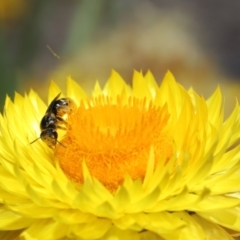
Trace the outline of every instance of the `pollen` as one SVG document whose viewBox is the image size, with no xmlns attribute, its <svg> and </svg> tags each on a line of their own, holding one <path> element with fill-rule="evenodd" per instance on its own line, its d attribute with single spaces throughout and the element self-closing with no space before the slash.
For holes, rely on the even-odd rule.
<svg viewBox="0 0 240 240">
<path fill-rule="evenodd" d="M 125 102 L 119 95 L 115 101 L 107 97 L 102 95 L 98 97 L 84 102 L 82 101 L 77 109 L 68 119 L 68 127 L 65 135 L 55 149 L 55 155 L 62 169 L 69 179 L 75 183 L 80 185 L 84 182 L 83 171 L 83 163 L 84 161 L 92 177 L 98 179 L 109 191 L 114 192 L 123 181 L 127 173 L 133 179 L 144 179 L 149 158 L 150 147 L 153 147 L 155 155 L 155 168 L 159 160 L 167 161 L 172 155 L 173 150 L 172 146 L 172 142 L 167 133 L 166 128 L 169 118 L 169 114 L 166 106 L 162 107 L 153 104 L 145 99 L 141 99 L 130 97 Z"/>
</svg>

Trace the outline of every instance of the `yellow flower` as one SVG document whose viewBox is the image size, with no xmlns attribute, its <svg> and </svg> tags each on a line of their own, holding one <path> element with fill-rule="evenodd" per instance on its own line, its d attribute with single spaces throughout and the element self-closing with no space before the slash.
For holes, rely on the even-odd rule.
<svg viewBox="0 0 240 240">
<path fill-rule="evenodd" d="M 114 70 L 109 80 L 102 90 L 97 82 L 92 95 L 88 96 L 79 85 L 69 78 L 67 84 L 67 96 L 75 102 L 78 108 L 68 116 L 65 130 L 57 130 L 59 135 L 55 150 L 48 147 L 42 140 L 29 144 L 40 135 L 39 124 L 46 111 L 47 107 L 33 90 L 24 96 L 16 94 L 13 102 L 7 97 L 3 114 L 0 118 L 0 226 L 0 239 L 42 239 L 46 240 L 61 239 L 119 239 L 134 240 L 159 239 L 200 240 L 233 239 L 240 231 L 240 146 L 237 144 L 240 138 L 240 109 L 238 103 L 231 115 L 224 121 L 221 91 L 219 87 L 207 101 L 192 90 L 187 91 L 175 81 L 173 76 L 168 72 L 159 87 L 149 71 L 145 76 L 135 71 L 132 88 L 126 84 Z M 57 85 L 52 82 L 49 93 L 49 104 L 61 91 Z"/>
</svg>

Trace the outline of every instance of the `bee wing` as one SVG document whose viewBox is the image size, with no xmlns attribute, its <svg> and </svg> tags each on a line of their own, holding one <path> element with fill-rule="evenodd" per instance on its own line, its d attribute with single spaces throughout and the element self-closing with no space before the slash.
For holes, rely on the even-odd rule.
<svg viewBox="0 0 240 240">
<path fill-rule="evenodd" d="M 52 108 L 54 104 L 55 101 L 60 97 L 61 93 L 61 91 L 51 102 L 47 109 L 46 114 L 49 113 L 53 112 L 52 111 Z"/>
</svg>

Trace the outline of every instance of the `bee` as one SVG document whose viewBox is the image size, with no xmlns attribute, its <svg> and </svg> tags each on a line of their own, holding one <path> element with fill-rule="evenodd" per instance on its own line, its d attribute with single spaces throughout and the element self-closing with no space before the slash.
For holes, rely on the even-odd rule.
<svg viewBox="0 0 240 240">
<path fill-rule="evenodd" d="M 40 126 L 41 132 L 40 137 L 36 139 L 29 144 L 31 144 L 35 142 L 40 139 L 46 143 L 50 148 L 55 149 L 57 143 L 61 144 L 63 146 L 58 140 L 58 134 L 57 129 L 67 130 L 67 124 L 65 116 L 72 114 L 76 106 L 75 102 L 72 99 L 68 98 L 59 98 L 61 94 L 60 92 L 52 101 L 48 107 L 46 112 L 44 116 L 41 121 Z"/>
</svg>

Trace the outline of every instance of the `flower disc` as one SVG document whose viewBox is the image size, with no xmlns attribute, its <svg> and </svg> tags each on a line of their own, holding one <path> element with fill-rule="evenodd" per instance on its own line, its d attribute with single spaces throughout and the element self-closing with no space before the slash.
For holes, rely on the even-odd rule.
<svg viewBox="0 0 240 240">
<path fill-rule="evenodd" d="M 154 152 L 157 159 L 165 161 L 171 157 L 172 153 L 172 144 L 164 130 L 169 116 L 167 110 L 146 103 L 146 99 L 129 98 L 127 104 L 124 104 L 123 96 L 119 96 L 116 103 L 112 103 L 112 101 L 104 96 L 99 96 L 101 97 L 90 100 L 86 103 L 82 102 L 75 114 L 70 116 L 68 120 L 69 127 L 65 136 L 61 143 L 66 147 L 66 149 L 59 145 L 57 146 L 56 155 L 61 167 L 68 177 L 75 182 L 82 184 L 84 182 L 82 166 L 84 160 L 91 175 L 104 184 L 110 191 L 114 191 L 123 183 L 125 175 L 128 174 L 133 180 L 138 179 L 144 180 L 146 172 L 149 154 L 151 146 L 154 146 Z M 159 163 L 156 161 L 155 166 Z"/>
</svg>

